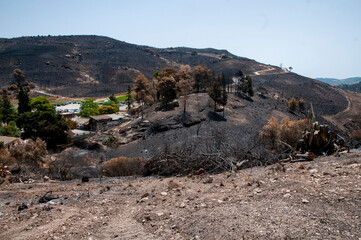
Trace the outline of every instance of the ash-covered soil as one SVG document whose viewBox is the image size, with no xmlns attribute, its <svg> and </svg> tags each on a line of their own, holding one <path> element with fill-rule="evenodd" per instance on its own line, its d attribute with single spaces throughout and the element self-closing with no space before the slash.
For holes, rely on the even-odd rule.
<svg viewBox="0 0 361 240">
<path fill-rule="evenodd" d="M 247 169 L 233 173 L 227 172 L 221 174 L 164 178 L 154 177 L 131 177 L 96 179 L 83 183 L 79 180 L 64 182 L 53 181 L 49 182 L 18 183 L 0 186 L 0 239 L 7 239 L 361 239 L 361 153 L 350 153 L 339 156 L 319 157 L 312 162 L 292 163 Z M 50 195 L 58 198 L 45 203 L 39 203 L 39 199 L 48 191 L 52 191 Z M 19 211 L 19 206 L 26 204 L 27 208 Z"/>
</svg>

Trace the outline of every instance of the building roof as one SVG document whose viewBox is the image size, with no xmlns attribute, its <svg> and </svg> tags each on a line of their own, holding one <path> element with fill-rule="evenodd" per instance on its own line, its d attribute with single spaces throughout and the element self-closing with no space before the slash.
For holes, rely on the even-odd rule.
<svg viewBox="0 0 361 240">
<path fill-rule="evenodd" d="M 4 146 L 5 146 L 15 141 L 19 141 L 21 140 L 20 138 L 10 137 L 4 136 L 0 136 L 0 142 L 3 142 Z"/>
<path fill-rule="evenodd" d="M 90 118 L 96 120 L 96 121 L 103 120 L 112 120 L 112 117 L 111 117 L 107 115 L 99 115 L 95 116 L 91 116 Z"/>
</svg>

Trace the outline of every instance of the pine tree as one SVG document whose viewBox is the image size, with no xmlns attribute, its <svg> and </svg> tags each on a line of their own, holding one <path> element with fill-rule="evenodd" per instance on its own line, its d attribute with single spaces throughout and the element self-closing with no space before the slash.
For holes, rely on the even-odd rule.
<svg viewBox="0 0 361 240">
<path fill-rule="evenodd" d="M 132 86 L 128 85 L 128 91 L 126 96 L 126 100 L 125 100 L 127 104 L 127 110 L 129 111 L 131 109 L 133 101 L 133 97 L 131 93 L 131 87 Z"/>
<path fill-rule="evenodd" d="M 18 101 L 19 99 L 18 108 L 18 114 L 21 114 L 26 112 L 30 112 L 31 110 L 31 108 L 29 104 L 30 100 L 27 92 L 25 91 L 24 90 L 22 86 L 20 86 L 20 89 L 18 95 Z"/>
</svg>

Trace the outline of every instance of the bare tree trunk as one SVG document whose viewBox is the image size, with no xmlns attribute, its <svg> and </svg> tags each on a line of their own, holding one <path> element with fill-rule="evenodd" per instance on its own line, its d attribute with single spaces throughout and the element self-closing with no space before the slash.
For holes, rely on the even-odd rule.
<svg viewBox="0 0 361 240">
<path fill-rule="evenodd" d="M 187 100 L 185 95 L 184 97 L 184 107 L 183 116 L 187 115 L 186 114 L 186 104 Z"/>
</svg>

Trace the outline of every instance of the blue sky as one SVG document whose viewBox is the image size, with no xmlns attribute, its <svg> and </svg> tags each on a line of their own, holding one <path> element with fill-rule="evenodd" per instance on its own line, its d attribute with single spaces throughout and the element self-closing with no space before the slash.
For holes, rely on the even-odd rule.
<svg viewBox="0 0 361 240">
<path fill-rule="evenodd" d="M 292 66 L 295 72 L 305 76 L 314 77 L 328 77 L 343 78 L 361 76 L 361 0 L 255 0 L 251 1 L 237 0 L 181 0 L 60 0 L 0 0 L 0 37 L 7 38 L 40 35 L 64 35 L 91 34 L 107 36 L 131 43 L 164 48 L 182 46 L 201 48 L 210 47 L 220 49 L 226 49 L 236 55 L 254 59 L 260 62 L 279 66 L 282 62 L 284 67 Z"/>
</svg>

